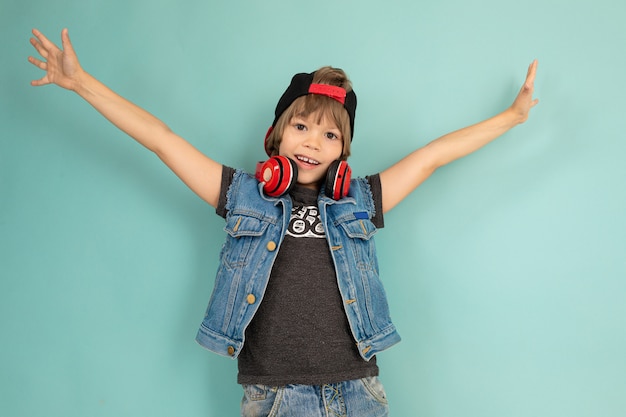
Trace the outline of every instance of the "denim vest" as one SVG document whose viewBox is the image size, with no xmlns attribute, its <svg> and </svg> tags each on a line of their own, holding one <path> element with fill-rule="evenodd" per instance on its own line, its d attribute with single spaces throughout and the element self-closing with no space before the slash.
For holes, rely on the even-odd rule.
<svg viewBox="0 0 626 417">
<path fill-rule="evenodd" d="M 261 184 L 253 177 L 238 170 L 227 193 L 227 214 L 225 230 L 227 237 L 220 254 L 220 262 L 211 298 L 196 339 L 201 346 L 219 354 L 236 358 L 243 348 L 245 331 L 262 301 L 269 279 L 271 270 L 290 221 L 292 202 L 289 196 L 275 198 L 264 195 Z M 353 337 L 361 355 L 365 360 L 369 360 L 377 353 L 399 342 L 400 336 L 391 321 L 385 292 L 378 275 L 378 264 L 373 236 L 377 230 L 370 220 L 374 214 L 375 208 L 368 181 L 364 179 L 351 180 L 349 195 L 337 202 L 321 194 L 318 199 L 319 212 L 336 270 L 338 285 Z"/>
</svg>

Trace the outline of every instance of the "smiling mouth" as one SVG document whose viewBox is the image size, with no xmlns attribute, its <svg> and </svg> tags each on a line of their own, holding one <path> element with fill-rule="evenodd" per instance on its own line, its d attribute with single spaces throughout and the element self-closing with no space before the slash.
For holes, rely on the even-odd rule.
<svg viewBox="0 0 626 417">
<path fill-rule="evenodd" d="M 307 157 L 299 155 L 296 155 L 297 160 L 310 165 L 318 165 L 321 163 L 317 161 Z"/>
</svg>

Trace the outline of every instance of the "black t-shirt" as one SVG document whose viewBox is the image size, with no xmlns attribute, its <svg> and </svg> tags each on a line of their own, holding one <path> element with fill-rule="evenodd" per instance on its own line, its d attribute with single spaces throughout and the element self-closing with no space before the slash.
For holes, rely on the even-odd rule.
<svg viewBox="0 0 626 417">
<path fill-rule="evenodd" d="M 286 235 L 275 260 L 265 294 L 257 312 L 245 332 L 245 343 L 238 359 L 239 374 L 237 383 L 276 386 L 291 384 L 318 385 L 379 375 L 375 357 L 368 362 L 359 355 L 344 309 L 342 298 L 339 291 L 332 257 L 319 216 L 317 205 L 318 191 L 296 186 L 290 193 L 293 203 L 291 219 Z M 370 183 L 377 211 L 373 222 L 378 227 L 383 227 L 381 189 L 378 174 L 367 178 Z M 233 168 L 223 167 L 222 189 L 216 212 L 225 218 L 226 195 L 234 173 Z"/>
</svg>

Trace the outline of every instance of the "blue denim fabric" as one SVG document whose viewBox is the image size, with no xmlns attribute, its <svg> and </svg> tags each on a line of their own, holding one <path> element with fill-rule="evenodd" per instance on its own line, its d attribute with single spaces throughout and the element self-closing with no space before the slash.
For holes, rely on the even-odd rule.
<svg viewBox="0 0 626 417">
<path fill-rule="evenodd" d="M 275 198 L 264 195 L 261 184 L 253 177 L 237 170 L 227 194 L 226 240 L 220 254 L 220 262 L 211 298 L 196 339 L 200 345 L 219 354 L 236 358 L 243 347 L 245 330 L 256 312 L 265 292 L 271 269 L 287 229 L 292 207 L 291 199 L 287 196 Z M 373 236 L 377 230 L 371 221 L 375 208 L 368 181 L 364 179 L 356 179 L 351 182 L 349 195 L 338 202 L 321 194 L 318 199 L 320 215 L 337 272 L 338 284 L 352 333 L 361 355 L 366 360 L 400 341 L 400 337 L 391 321 L 385 293 L 378 275 L 378 264 Z"/>
<path fill-rule="evenodd" d="M 362 379 L 318 386 L 300 385 L 289 385 L 281 387 L 271 387 L 260 385 L 243 385 L 244 395 L 241 405 L 241 417 L 385 417 L 389 415 L 388 406 L 384 388 L 377 377 Z"/>
</svg>

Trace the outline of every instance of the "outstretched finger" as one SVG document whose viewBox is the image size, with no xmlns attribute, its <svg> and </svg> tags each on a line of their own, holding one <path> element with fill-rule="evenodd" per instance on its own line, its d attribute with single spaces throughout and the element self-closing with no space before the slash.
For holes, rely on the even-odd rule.
<svg viewBox="0 0 626 417">
<path fill-rule="evenodd" d="M 530 64 L 528 72 L 527 77 L 525 84 L 525 89 L 527 90 L 531 100 L 530 105 L 531 108 L 538 104 L 539 100 L 537 99 L 532 99 L 532 95 L 534 92 L 534 83 L 538 62 L 536 59 Z"/>
<path fill-rule="evenodd" d="M 55 49 L 59 49 L 59 48 L 37 29 L 33 29 L 32 32 L 41 47 L 47 51 L 49 51 Z"/>
<path fill-rule="evenodd" d="M 532 88 L 534 83 L 538 61 L 535 59 L 530 65 L 528 69 L 525 85 L 528 88 Z"/>
<path fill-rule="evenodd" d="M 41 56 L 46 59 L 48 58 L 48 52 L 39 41 L 35 38 L 30 38 L 30 43 Z"/>
<path fill-rule="evenodd" d="M 49 82 L 48 77 L 47 75 L 40 79 L 31 81 L 31 86 L 41 86 L 45 85 L 50 84 L 50 80 Z"/>
<path fill-rule="evenodd" d="M 47 63 L 34 57 L 30 56 L 28 59 L 30 63 L 43 70 L 46 70 L 47 68 Z"/>
</svg>

